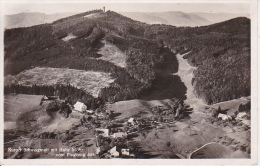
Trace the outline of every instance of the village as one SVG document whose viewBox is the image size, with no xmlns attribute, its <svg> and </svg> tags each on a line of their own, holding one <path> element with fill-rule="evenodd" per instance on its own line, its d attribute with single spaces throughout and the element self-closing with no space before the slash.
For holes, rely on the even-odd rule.
<svg viewBox="0 0 260 166">
<path fill-rule="evenodd" d="M 157 106 L 146 111 L 150 111 L 154 116 L 147 117 L 143 117 L 117 118 L 117 114 L 112 110 L 106 109 L 89 110 L 85 104 L 79 101 L 74 104 L 72 108 L 72 112 L 69 116 L 80 118 L 80 125 L 85 126 L 88 130 L 93 129 L 95 134 L 94 139 L 90 141 L 95 144 L 91 148 L 89 147 L 87 156 L 90 158 L 138 158 L 140 153 L 138 143 L 135 139 L 141 132 L 147 130 L 155 128 L 162 128 L 166 124 L 169 126 L 173 125 L 175 120 L 184 116 L 183 112 L 184 108 L 183 103 L 178 102 L 174 109 L 170 110 Z"/>
<path fill-rule="evenodd" d="M 236 139 L 238 134 L 250 132 L 250 117 L 248 112 L 250 106 L 250 102 L 244 98 L 239 101 L 233 101 L 217 104 L 206 108 L 204 112 L 200 112 L 201 117 L 196 116 L 191 108 L 180 100 L 171 99 L 162 102 L 154 101 L 146 101 L 136 100 L 122 101 L 114 103 L 107 103 L 103 106 L 93 110 L 81 101 L 76 101 L 75 104 L 66 103 L 66 101 L 53 96 L 38 96 L 38 102 L 41 108 L 38 112 L 53 120 L 49 124 L 42 126 L 22 139 L 29 139 L 33 142 L 29 144 L 24 144 L 24 146 L 31 149 L 48 147 L 49 149 L 56 148 L 61 150 L 41 155 L 41 157 L 46 158 L 50 157 L 70 159 L 71 158 L 85 158 L 94 159 L 103 158 L 107 159 L 120 158 L 153 158 L 157 156 L 167 155 L 171 158 L 184 158 L 192 152 L 184 149 L 195 149 L 195 142 L 190 143 L 184 147 L 180 147 L 180 152 L 174 150 L 186 143 L 178 144 L 175 140 L 182 141 L 177 137 L 188 137 L 201 139 L 198 145 L 202 145 L 208 141 L 203 139 L 205 134 L 215 142 L 230 146 L 230 148 L 241 149 L 250 154 L 246 141 L 230 143 L 230 140 Z M 232 129 L 233 137 L 221 136 L 212 139 L 210 135 L 217 134 L 212 131 L 220 130 L 220 127 L 228 131 Z M 237 109 L 229 109 L 228 106 L 236 103 Z M 35 153 L 26 152 L 27 157 L 31 155 L 35 157 Z M 195 118 L 200 118 L 195 121 L 190 119 L 192 115 Z M 28 125 L 21 123 L 20 127 L 24 126 L 28 129 Z M 22 145 L 18 141 L 14 147 Z M 21 153 L 16 153 L 11 156 L 19 156 Z M 210 125 L 205 126 L 206 120 Z M 243 136 L 243 141 L 248 138 Z M 198 130 L 199 127 L 204 130 Z M 62 150 L 67 148 L 67 151 Z"/>
<path fill-rule="evenodd" d="M 184 119 L 189 120 L 189 115 L 192 111 L 192 109 L 181 101 L 176 101 L 171 104 L 173 105 L 168 105 L 168 107 L 164 107 L 159 105 L 145 110 L 150 113 L 149 116 L 137 116 L 122 118 L 124 117 L 118 118 L 118 113 L 106 107 L 102 109 L 92 110 L 88 110 L 87 106 L 84 103 L 78 102 L 73 106 L 72 112 L 70 116 L 73 116 L 77 115 L 81 117 L 80 122 L 82 126 L 92 126 L 95 134 L 93 143 L 92 151 L 87 155 L 96 158 L 140 158 L 141 151 L 139 145 L 139 139 L 134 139 L 140 135 L 146 136 L 153 129 L 159 130 L 166 128 L 174 128 L 176 122 Z M 240 106 L 238 112 L 234 115 L 229 113 L 223 114 L 223 110 L 221 110 L 220 106 L 217 108 L 211 108 L 207 110 L 211 117 L 215 117 L 213 121 L 216 122 L 220 122 L 224 124 L 243 123 L 246 125 L 249 120 L 245 120 L 248 114 L 243 111 L 248 110 L 247 105 Z"/>
</svg>

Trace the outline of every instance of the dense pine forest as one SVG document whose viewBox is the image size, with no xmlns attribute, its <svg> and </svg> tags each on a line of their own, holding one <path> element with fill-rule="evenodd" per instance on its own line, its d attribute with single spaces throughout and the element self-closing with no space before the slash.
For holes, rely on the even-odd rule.
<svg viewBox="0 0 260 166">
<path fill-rule="evenodd" d="M 62 19 L 49 24 L 44 24 L 26 28 L 6 29 L 4 34 L 5 66 L 4 75 L 14 75 L 26 70 L 37 66 L 97 71 L 109 73 L 115 78 L 115 82 L 108 87 L 102 89 L 99 94 L 99 98 L 103 101 L 118 101 L 136 98 L 147 99 L 151 99 L 178 98 L 185 99 L 185 87 L 178 77 L 171 75 L 178 71 L 178 63 L 175 55 L 190 52 L 185 57 L 191 65 L 198 67 L 194 74 L 193 84 L 197 95 L 209 103 L 214 103 L 250 95 L 250 20 L 246 18 L 237 18 L 223 22 L 203 27 L 177 27 L 166 25 L 150 25 L 133 20 L 111 11 L 105 13 L 100 10 L 91 11 Z M 127 65 L 124 69 L 112 63 L 98 58 L 103 55 L 97 54 L 98 50 L 104 46 L 103 39 L 117 47 L 126 54 L 126 61 Z M 76 37 L 66 42 L 61 39 L 72 33 Z M 83 17 L 90 14 L 97 14 L 95 18 Z M 5 93 L 10 92 L 10 87 L 5 89 Z M 75 98 L 83 98 L 77 94 Z M 24 93 L 20 89 L 19 93 Z M 89 104 L 86 99 L 85 103 Z M 53 90 L 49 90 L 51 94 Z"/>
</svg>

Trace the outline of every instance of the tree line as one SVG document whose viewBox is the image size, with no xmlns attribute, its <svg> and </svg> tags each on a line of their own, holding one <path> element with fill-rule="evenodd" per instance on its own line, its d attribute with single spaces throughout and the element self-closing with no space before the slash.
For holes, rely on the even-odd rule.
<svg viewBox="0 0 260 166">
<path fill-rule="evenodd" d="M 93 96 L 87 93 L 83 90 L 70 85 L 71 84 L 66 85 L 62 85 L 58 84 L 53 86 L 54 85 L 37 85 L 27 86 L 16 84 L 12 84 L 8 86 L 4 86 L 4 94 L 8 94 L 12 93 L 19 94 L 42 95 L 49 96 L 57 96 L 60 98 L 73 105 L 74 104 L 78 101 L 82 102 L 87 105 L 87 107 L 91 109 L 95 109 L 102 105 L 103 103 L 102 99 L 98 98 L 94 98 Z"/>
</svg>

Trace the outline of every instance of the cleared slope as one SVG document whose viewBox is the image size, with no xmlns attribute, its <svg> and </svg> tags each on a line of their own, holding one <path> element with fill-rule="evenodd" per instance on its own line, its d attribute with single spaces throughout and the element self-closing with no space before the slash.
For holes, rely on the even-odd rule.
<svg viewBox="0 0 260 166">
<path fill-rule="evenodd" d="M 112 104 L 107 104 L 106 106 L 107 110 L 109 110 L 113 111 L 117 114 L 119 114 L 118 118 L 128 118 L 136 116 L 141 116 L 139 115 L 145 116 L 149 116 L 151 115 L 149 111 L 150 108 L 158 106 L 163 109 L 168 109 L 168 107 L 166 103 L 171 102 L 171 100 L 149 100 L 151 101 L 135 99 L 133 100 L 129 100 L 116 102 Z"/>
<path fill-rule="evenodd" d="M 192 81 L 194 77 L 193 71 L 197 69 L 197 68 L 192 66 L 188 63 L 186 59 L 182 58 L 190 52 L 187 53 L 182 55 L 178 54 L 176 56 L 178 60 L 179 64 L 179 69 L 177 73 L 176 73 L 181 79 L 184 83 L 187 88 L 186 96 L 187 98 L 185 101 L 185 103 L 191 107 L 195 112 L 202 110 L 206 105 L 205 101 L 204 100 L 197 97 L 194 91 L 194 88 L 192 84 Z"/>
<path fill-rule="evenodd" d="M 100 59 L 111 62 L 120 67 L 126 67 L 126 57 L 125 53 L 124 53 L 118 48 L 114 45 L 104 40 L 102 41 L 104 44 L 104 45 L 97 53 L 102 55 L 99 59 Z"/>
<path fill-rule="evenodd" d="M 168 38 L 164 38 L 165 42 L 174 52 L 181 53 L 189 51 L 192 52 L 184 57 L 193 66 L 198 67 L 194 72 L 194 77 L 193 84 L 197 95 L 205 100 L 209 104 L 225 101 L 241 97 L 250 95 L 250 28 L 250 20 L 246 18 L 236 18 L 231 20 L 207 26 L 194 28 L 185 28 L 177 34 L 172 29 Z"/>
<path fill-rule="evenodd" d="M 109 73 L 99 72 L 90 71 L 78 70 L 62 68 L 43 68 L 37 67 L 32 69 L 24 71 L 12 77 L 9 76 L 5 81 L 5 84 L 9 84 L 13 82 L 16 82 L 17 84 L 29 86 L 36 84 L 37 85 L 50 85 L 61 84 L 65 85 L 69 84 L 80 89 L 82 89 L 91 94 L 95 97 L 98 97 L 99 90 L 110 85 L 110 83 L 114 82 L 114 79 L 112 79 Z"/>
</svg>

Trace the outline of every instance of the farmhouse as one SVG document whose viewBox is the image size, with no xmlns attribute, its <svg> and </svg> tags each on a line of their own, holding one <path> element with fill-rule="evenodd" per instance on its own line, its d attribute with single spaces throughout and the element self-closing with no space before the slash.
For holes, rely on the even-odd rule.
<svg viewBox="0 0 260 166">
<path fill-rule="evenodd" d="M 76 102 L 76 104 L 74 106 L 74 111 L 77 111 L 82 113 L 86 111 L 87 109 L 87 107 L 84 103 L 80 102 Z"/>
<path fill-rule="evenodd" d="M 116 146 L 113 147 L 113 148 L 109 150 L 109 154 L 110 153 L 112 157 L 118 157 L 119 156 L 119 152 L 117 151 L 116 150 Z"/>
<path fill-rule="evenodd" d="M 232 120 L 232 117 L 231 116 L 219 113 L 218 115 L 218 119 L 222 119 L 224 121 L 228 120 Z"/>
</svg>

